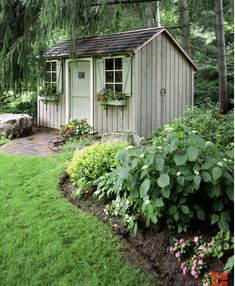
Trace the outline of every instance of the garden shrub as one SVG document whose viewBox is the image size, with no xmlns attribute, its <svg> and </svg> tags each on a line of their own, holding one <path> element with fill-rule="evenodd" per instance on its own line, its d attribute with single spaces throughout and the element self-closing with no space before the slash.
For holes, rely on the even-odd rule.
<svg viewBox="0 0 235 286">
<path fill-rule="evenodd" d="M 71 121 L 67 124 L 60 127 L 60 134 L 65 138 L 74 139 L 78 139 L 82 136 L 90 133 L 93 129 L 87 122 L 87 120 L 85 119 L 77 120 L 78 119 L 74 120 L 69 120 Z"/>
<path fill-rule="evenodd" d="M 77 194 L 78 196 L 82 195 L 84 191 L 96 185 L 96 180 L 107 172 L 110 172 L 112 168 L 114 168 L 116 164 L 114 158 L 117 152 L 123 149 L 127 146 L 127 143 L 123 142 L 122 143 L 102 144 L 97 143 L 91 146 L 85 148 L 81 151 L 79 153 L 75 153 L 67 169 L 69 176 L 75 181 L 78 188 Z"/>
<path fill-rule="evenodd" d="M 229 112 L 228 114 L 224 115 L 219 113 L 217 108 L 210 104 L 208 104 L 203 107 L 194 107 L 187 110 L 181 118 L 173 121 L 169 123 L 169 127 L 171 127 L 175 130 L 182 131 L 184 127 L 189 127 L 198 132 L 205 140 L 210 141 L 216 144 L 219 148 L 223 150 L 225 145 L 227 145 L 234 140 L 233 112 Z M 153 134 L 153 138 L 157 138 L 162 135 L 164 127 L 156 130 Z"/>
<path fill-rule="evenodd" d="M 173 229 L 177 228 L 178 232 L 186 231 L 193 221 L 201 221 L 206 222 L 212 225 L 217 224 L 220 229 L 228 230 L 232 212 L 233 204 L 233 144 L 228 146 L 227 150 L 221 151 L 212 142 L 206 141 L 187 126 L 176 130 L 167 125 L 164 130 L 160 133 L 158 138 L 154 140 L 153 145 L 145 148 L 129 148 L 118 154 L 116 158 L 117 163 L 116 167 L 111 173 L 100 178 L 97 191 L 94 194 L 100 198 L 112 197 L 113 203 L 107 207 L 107 211 L 112 213 L 121 215 L 127 225 L 136 231 L 138 222 L 144 220 L 147 226 L 160 222 L 166 223 L 169 229 Z"/>
</svg>

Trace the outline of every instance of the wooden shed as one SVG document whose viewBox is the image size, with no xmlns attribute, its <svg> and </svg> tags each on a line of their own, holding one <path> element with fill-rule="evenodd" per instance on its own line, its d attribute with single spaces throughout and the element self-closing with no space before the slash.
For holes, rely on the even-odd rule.
<svg viewBox="0 0 235 286">
<path fill-rule="evenodd" d="M 72 49 L 70 40 L 61 41 L 44 52 L 47 62 L 46 77 L 45 84 L 56 88 L 61 94 L 58 100 L 52 101 L 45 101 L 42 97 L 38 96 L 38 126 L 44 126 L 58 128 L 63 124 L 68 123 L 70 119 L 86 119 L 94 128 L 100 134 L 119 131 L 135 131 L 139 136 L 149 137 L 154 129 L 180 116 L 186 108 L 193 105 L 193 89 L 194 71 L 198 69 L 190 58 L 177 43 L 165 28 L 152 28 L 118 33 L 111 35 L 99 36 L 76 39 Z M 107 105 L 105 109 L 97 103 L 96 94 L 101 90 L 107 88 L 125 93 L 126 99 L 122 105 Z M 73 58 L 69 57 L 73 49 Z"/>
</svg>

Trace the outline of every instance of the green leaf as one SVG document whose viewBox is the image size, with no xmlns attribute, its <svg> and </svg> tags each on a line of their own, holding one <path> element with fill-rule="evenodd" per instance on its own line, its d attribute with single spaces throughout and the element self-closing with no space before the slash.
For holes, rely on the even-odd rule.
<svg viewBox="0 0 235 286">
<path fill-rule="evenodd" d="M 224 174 L 224 176 L 229 182 L 233 183 L 234 182 L 234 178 L 233 177 L 229 172 L 225 170 L 223 176 Z"/>
<path fill-rule="evenodd" d="M 173 214 L 173 217 L 175 221 L 178 221 L 179 219 L 179 213 L 177 212 Z"/>
<path fill-rule="evenodd" d="M 170 178 L 167 174 L 163 174 L 157 179 L 157 183 L 159 187 L 163 188 L 169 185 L 170 183 Z"/>
<path fill-rule="evenodd" d="M 223 212 L 220 214 L 220 218 L 223 220 L 227 221 L 231 221 L 231 220 L 230 216 L 228 212 Z"/>
<path fill-rule="evenodd" d="M 228 186 L 226 190 L 226 193 L 229 199 L 232 201 L 234 200 L 234 190 L 233 186 Z"/>
<path fill-rule="evenodd" d="M 225 151 L 226 155 L 231 159 L 235 158 L 234 157 L 234 151 L 232 150 L 229 150 Z"/>
<path fill-rule="evenodd" d="M 211 217 L 211 225 L 212 225 L 218 222 L 219 218 L 220 217 L 216 214 L 213 214 Z"/>
<path fill-rule="evenodd" d="M 207 161 L 201 165 L 201 169 L 206 170 L 207 170 L 214 166 L 216 164 L 212 161 Z"/>
<path fill-rule="evenodd" d="M 164 203 L 162 199 L 160 198 L 158 199 L 156 199 L 155 202 L 156 207 L 160 207 L 164 206 Z"/>
<path fill-rule="evenodd" d="M 219 212 L 223 210 L 224 205 L 223 201 L 219 200 L 215 201 L 213 204 L 213 208 L 214 210 Z"/>
<path fill-rule="evenodd" d="M 202 171 L 201 176 L 203 181 L 206 182 L 211 182 L 212 179 L 210 173 L 206 172 L 207 171 Z"/>
<path fill-rule="evenodd" d="M 199 220 L 203 220 L 204 222 L 205 218 L 205 212 L 203 210 L 199 209 L 198 208 L 196 215 L 197 213 L 197 217 Z"/>
<path fill-rule="evenodd" d="M 198 156 L 198 150 L 193 146 L 189 146 L 186 153 L 189 161 L 196 161 L 196 160 Z"/>
<path fill-rule="evenodd" d="M 137 167 L 138 159 L 134 159 L 131 164 L 131 169 L 133 170 Z"/>
<path fill-rule="evenodd" d="M 181 208 L 182 212 L 185 214 L 189 214 L 189 209 L 186 205 L 182 205 Z"/>
<path fill-rule="evenodd" d="M 218 226 L 220 230 L 228 231 L 229 229 L 229 225 L 227 221 L 225 220 L 220 219 L 218 223 Z"/>
<path fill-rule="evenodd" d="M 234 255 L 230 256 L 232 257 L 229 257 L 225 265 L 224 270 L 227 274 L 228 273 L 234 268 Z"/>
<path fill-rule="evenodd" d="M 142 183 L 140 187 L 140 198 L 143 198 L 147 194 L 150 187 L 150 181 L 147 177 L 147 179 L 145 179 Z"/>
<path fill-rule="evenodd" d="M 212 190 L 212 194 L 214 198 L 215 196 L 218 197 L 219 196 L 221 192 L 221 188 L 219 184 L 218 184 L 214 186 L 213 185 L 211 192 Z"/>
<path fill-rule="evenodd" d="M 185 179 L 184 176 L 178 176 L 177 178 L 177 182 L 182 186 L 184 186 Z"/>
<path fill-rule="evenodd" d="M 156 168 L 158 171 L 162 171 L 164 167 L 164 160 L 161 158 L 157 158 L 156 161 Z"/>
<path fill-rule="evenodd" d="M 169 214 L 172 215 L 177 212 L 177 207 L 174 205 L 170 207 L 169 210 Z"/>
<path fill-rule="evenodd" d="M 194 183 L 198 186 L 199 186 L 201 182 L 201 178 L 200 175 L 196 175 L 195 177 L 194 175 Z"/>
<path fill-rule="evenodd" d="M 185 155 L 176 154 L 175 156 L 174 154 L 174 161 L 177 166 L 179 166 L 185 164 L 187 160 L 187 156 Z"/>
<path fill-rule="evenodd" d="M 170 189 L 166 188 L 163 188 L 161 191 L 162 196 L 166 198 L 169 198 L 170 194 Z"/>
<path fill-rule="evenodd" d="M 212 170 L 212 176 L 214 180 L 215 181 L 216 181 L 221 177 L 222 173 L 222 172 L 221 168 L 218 167 L 214 167 Z"/>
</svg>

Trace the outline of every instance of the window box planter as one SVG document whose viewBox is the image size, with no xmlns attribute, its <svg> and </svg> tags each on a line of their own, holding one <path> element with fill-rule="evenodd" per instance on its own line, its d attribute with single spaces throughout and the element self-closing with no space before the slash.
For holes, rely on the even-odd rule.
<svg viewBox="0 0 235 286">
<path fill-rule="evenodd" d="M 127 100 L 123 99 L 125 100 L 108 100 L 106 104 L 106 105 L 115 106 L 125 106 L 127 104 Z"/>
<path fill-rule="evenodd" d="M 48 96 L 41 96 L 40 98 L 41 100 L 46 102 L 59 101 L 59 95 L 55 95 L 51 96 L 50 97 Z"/>
</svg>

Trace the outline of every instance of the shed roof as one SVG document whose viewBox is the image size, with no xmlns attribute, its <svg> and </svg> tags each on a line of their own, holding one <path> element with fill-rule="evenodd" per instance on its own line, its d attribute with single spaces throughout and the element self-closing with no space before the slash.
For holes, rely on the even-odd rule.
<svg viewBox="0 0 235 286">
<path fill-rule="evenodd" d="M 123 32 L 118 33 L 109 35 L 95 36 L 76 39 L 72 47 L 72 40 L 66 40 L 56 43 L 53 47 L 49 48 L 43 53 L 46 58 L 68 58 L 73 47 L 76 56 L 89 56 L 110 54 L 123 53 L 134 53 L 151 40 L 163 32 L 168 36 L 170 40 L 196 69 L 198 69 L 190 58 L 177 43 L 167 30 L 163 27 L 159 28 L 151 28 L 131 31 Z"/>
</svg>

